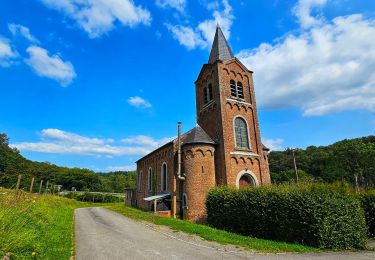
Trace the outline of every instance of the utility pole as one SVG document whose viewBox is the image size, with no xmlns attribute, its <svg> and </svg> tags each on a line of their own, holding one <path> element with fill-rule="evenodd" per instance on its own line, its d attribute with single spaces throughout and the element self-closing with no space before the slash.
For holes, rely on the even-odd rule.
<svg viewBox="0 0 375 260">
<path fill-rule="evenodd" d="M 299 181 L 299 179 L 298 172 L 296 163 L 295 152 L 294 154 L 295 149 L 293 148 L 291 148 L 293 156 L 294 166 L 295 173 L 296 177 L 296 183 L 300 182 Z"/>
</svg>

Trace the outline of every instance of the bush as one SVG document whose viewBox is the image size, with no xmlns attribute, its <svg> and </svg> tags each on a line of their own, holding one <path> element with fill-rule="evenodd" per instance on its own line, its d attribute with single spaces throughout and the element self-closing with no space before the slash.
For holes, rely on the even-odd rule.
<svg viewBox="0 0 375 260">
<path fill-rule="evenodd" d="M 342 187 L 314 184 L 304 185 L 264 187 L 240 190 L 226 187 L 214 188 L 208 193 L 207 202 L 208 223 L 215 227 L 242 234 L 262 238 L 283 241 L 300 243 L 321 248 L 343 249 L 354 248 L 364 248 L 366 244 L 366 229 L 364 213 L 358 200 Z"/>
<path fill-rule="evenodd" d="M 361 201 L 363 210 L 364 210 L 365 214 L 366 223 L 369 229 L 369 233 L 370 237 L 375 237 L 375 190 L 374 190 L 366 192 L 362 193 L 361 193 L 359 197 Z"/>
<path fill-rule="evenodd" d="M 95 192 L 70 192 L 64 195 L 64 196 L 69 198 L 73 198 L 79 201 L 89 202 L 98 203 L 105 203 L 120 202 L 124 200 L 122 197 L 116 195 L 103 193 Z"/>
</svg>

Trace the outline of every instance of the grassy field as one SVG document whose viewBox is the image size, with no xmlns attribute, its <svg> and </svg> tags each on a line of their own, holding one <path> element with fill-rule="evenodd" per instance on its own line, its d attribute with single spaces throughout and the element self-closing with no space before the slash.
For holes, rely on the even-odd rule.
<svg viewBox="0 0 375 260">
<path fill-rule="evenodd" d="M 177 231 L 181 231 L 199 236 L 206 240 L 213 241 L 223 244 L 230 244 L 242 247 L 246 249 L 253 250 L 260 252 L 276 253 L 285 252 L 297 252 L 301 253 L 312 252 L 318 252 L 319 249 L 301 245 L 254 238 L 240 235 L 213 228 L 203 225 L 196 224 L 186 221 L 175 219 L 158 217 L 148 212 L 125 206 L 121 203 L 115 203 L 117 204 L 105 205 L 104 207 L 117 212 L 135 220 L 151 222 L 157 225 L 165 225 Z"/>
<path fill-rule="evenodd" d="M 10 259 L 69 259 L 73 253 L 74 247 L 73 240 L 74 228 L 73 217 L 75 208 L 91 206 L 92 204 L 77 201 L 65 198 L 49 195 L 43 195 L 39 196 L 22 192 L 16 197 L 13 191 L 0 189 L 0 260 L 6 254 L 10 254 Z"/>
</svg>

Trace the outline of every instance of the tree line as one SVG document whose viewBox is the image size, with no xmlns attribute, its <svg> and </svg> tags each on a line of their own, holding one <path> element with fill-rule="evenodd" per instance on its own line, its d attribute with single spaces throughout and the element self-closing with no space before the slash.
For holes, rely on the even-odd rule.
<svg viewBox="0 0 375 260">
<path fill-rule="evenodd" d="M 287 149 L 284 151 L 272 151 L 269 155 L 269 161 L 272 183 L 296 182 L 296 176 L 293 159 L 293 151 L 295 156 L 298 176 L 300 181 L 317 181 L 330 183 L 339 181 L 348 183 L 355 187 L 364 189 L 375 187 L 375 136 L 365 137 L 340 141 L 328 146 L 310 146 L 305 149 Z M 88 169 L 62 167 L 46 162 L 34 162 L 27 159 L 22 156 L 17 149 L 9 147 L 9 140 L 6 134 L 0 134 L 0 187 L 13 188 L 17 182 L 18 175 L 22 174 L 21 188 L 28 189 L 34 176 L 36 188 L 43 179 L 43 189 L 48 181 L 50 185 L 62 185 L 63 190 L 71 190 L 73 187 L 80 191 L 124 192 L 124 188 L 134 188 L 136 185 L 136 172 L 130 172 L 97 173 Z"/>
<path fill-rule="evenodd" d="M 318 181 L 331 183 L 339 181 L 348 183 L 357 188 L 366 189 L 375 187 L 375 136 L 369 136 L 365 137 L 352 139 L 346 139 L 327 146 L 310 146 L 305 149 L 287 149 L 284 151 L 272 151 L 269 155 L 269 161 L 272 183 L 295 182 L 298 176 L 300 181 Z M 297 175 L 295 172 L 293 158 L 294 151 L 297 169 Z"/>
<path fill-rule="evenodd" d="M 124 192 L 124 188 L 130 188 L 135 187 L 135 172 L 127 172 L 123 171 L 107 173 L 97 173 L 88 169 L 62 167 L 46 162 L 34 162 L 27 159 L 22 156 L 17 149 L 9 147 L 9 140 L 6 134 L 0 132 L 0 187 L 13 188 L 17 182 L 18 175 L 22 175 L 22 179 L 20 187 L 28 190 L 30 186 L 32 178 L 35 177 L 34 191 L 39 188 L 40 181 L 43 180 L 43 189 L 46 189 L 47 180 L 50 188 L 54 185 L 62 185 L 62 190 L 71 190 L 73 187 L 79 191 Z"/>
</svg>

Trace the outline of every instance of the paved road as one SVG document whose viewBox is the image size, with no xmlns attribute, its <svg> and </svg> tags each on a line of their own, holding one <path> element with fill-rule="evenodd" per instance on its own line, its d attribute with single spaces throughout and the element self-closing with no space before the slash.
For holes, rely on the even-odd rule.
<svg viewBox="0 0 375 260">
<path fill-rule="evenodd" d="M 76 256 L 77 260 L 135 259 L 191 259 L 195 260 L 204 259 L 296 259 L 375 259 L 375 252 L 347 253 L 295 254 L 257 254 L 253 252 L 241 250 L 231 246 L 225 246 L 203 240 L 198 237 L 179 232 L 174 232 L 167 228 L 134 221 L 119 214 L 106 209 L 97 207 L 98 208 L 84 208 L 75 210 Z"/>
</svg>

